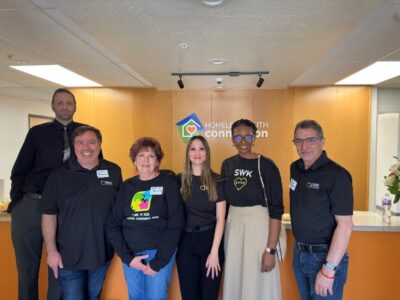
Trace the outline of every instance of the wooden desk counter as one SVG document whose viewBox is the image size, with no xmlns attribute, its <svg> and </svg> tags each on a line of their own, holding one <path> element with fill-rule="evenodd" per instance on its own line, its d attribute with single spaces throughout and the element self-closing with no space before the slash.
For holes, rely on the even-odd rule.
<svg viewBox="0 0 400 300">
<path fill-rule="evenodd" d="M 397 290 L 397 272 L 400 268 L 400 217 L 392 217 L 392 226 L 382 226 L 380 215 L 370 212 L 355 212 L 353 220 L 355 225 L 349 248 L 350 257 L 348 278 L 344 293 L 344 300 L 355 300 L 359 299 L 368 300 L 391 300 L 398 299 Z M 9 216 L 0 218 L 0 288 L 5 299 L 10 300 L 17 299 L 17 272 L 15 266 L 15 259 L 11 241 Z M 121 264 L 119 257 L 114 257 L 113 261 L 107 276 L 101 299 L 106 300 L 128 300 Z M 293 253 L 292 255 L 293 239 L 291 230 L 287 228 L 288 238 L 288 249 L 285 262 L 280 264 L 281 281 L 282 285 L 283 300 L 295 300 L 299 298 L 292 268 Z M 39 285 L 40 291 L 40 299 L 46 299 L 45 295 L 47 284 L 47 268 L 45 258 L 42 260 Z M 168 300 L 180 300 L 179 285 L 175 267 L 169 293 Z M 285 225 L 290 228 L 289 224 Z"/>
</svg>

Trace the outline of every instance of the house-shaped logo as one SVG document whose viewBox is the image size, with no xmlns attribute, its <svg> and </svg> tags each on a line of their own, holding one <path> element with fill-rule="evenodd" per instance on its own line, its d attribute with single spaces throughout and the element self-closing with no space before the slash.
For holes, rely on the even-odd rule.
<svg viewBox="0 0 400 300">
<path fill-rule="evenodd" d="M 201 123 L 197 116 L 194 113 L 186 117 L 177 123 L 176 124 L 177 128 L 182 139 L 185 143 L 193 136 L 201 134 L 200 133 L 200 131 L 204 130 L 204 128 Z"/>
</svg>

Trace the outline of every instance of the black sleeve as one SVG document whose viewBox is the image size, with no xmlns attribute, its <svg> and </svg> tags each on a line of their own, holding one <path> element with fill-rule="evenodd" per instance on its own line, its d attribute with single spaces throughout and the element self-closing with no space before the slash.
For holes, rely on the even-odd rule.
<svg viewBox="0 0 400 300">
<path fill-rule="evenodd" d="M 129 248 L 124 238 L 123 233 L 122 221 L 124 217 L 123 212 L 123 202 L 125 195 L 124 191 L 126 187 L 122 184 L 117 196 L 117 198 L 113 206 L 112 212 L 109 219 L 108 226 L 108 237 L 109 241 L 117 254 L 125 264 L 129 265 L 133 258 L 134 258 L 134 254 L 132 252 Z"/>
<path fill-rule="evenodd" d="M 33 130 L 29 130 L 24 142 L 18 155 L 11 172 L 11 187 L 10 194 L 11 202 L 9 206 L 10 212 L 17 202 L 22 198 L 23 194 L 23 187 L 27 176 L 29 172 L 34 166 L 35 154 L 35 148 L 34 143 Z"/>
<path fill-rule="evenodd" d="M 53 215 L 57 215 L 58 211 L 57 198 L 58 193 L 57 192 L 57 181 L 58 173 L 59 172 L 56 171 L 52 172 L 47 181 L 44 188 L 40 202 L 40 207 L 42 215 L 43 214 Z"/>
<path fill-rule="evenodd" d="M 165 199 L 167 203 L 168 211 L 168 221 L 167 228 L 164 233 L 162 238 L 159 243 L 158 251 L 155 258 L 149 263 L 151 268 L 156 271 L 158 271 L 166 265 L 167 265 L 171 258 L 173 254 L 176 250 L 179 239 L 184 226 L 184 217 L 183 206 L 178 184 L 176 179 L 171 176 L 167 183 L 165 187 L 166 189 Z"/>
<path fill-rule="evenodd" d="M 225 197 L 223 185 L 223 181 L 224 181 L 222 177 L 218 176 L 216 179 L 217 197 L 217 202 L 225 201 L 226 200 Z"/>
<path fill-rule="evenodd" d="M 225 159 L 222 163 L 221 167 L 220 176 L 224 178 L 226 177 L 226 161 Z"/>
<path fill-rule="evenodd" d="M 331 203 L 332 211 L 333 215 L 353 215 L 353 204 L 354 200 L 353 195 L 352 179 L 350 174 L 346 169 L 340 168 L 333 174 L 334 178 L 333 184 L 329 192 L 329 198 Z"/>
<path fill-rule="evenodd" d="M 271 218 L 281 220 L 284 211 L 283 202 L 283 194 L 282 187 L 281 178 L 279 170 L 272 160 L 267 159 L 266 161 L 264 158 L 264 164 L 261 164 L 264 183 L 266 188 L 266 193 L 268 201 L 269 214 Z"/>
<path fill-rule="evenodd" d="M 118 192 L 121 187 L 123 181 L 122 176 L 122 172 L 120 167 L 118 165 L 117 168 L 117 181 L 116 188 Z"/>
</svg>

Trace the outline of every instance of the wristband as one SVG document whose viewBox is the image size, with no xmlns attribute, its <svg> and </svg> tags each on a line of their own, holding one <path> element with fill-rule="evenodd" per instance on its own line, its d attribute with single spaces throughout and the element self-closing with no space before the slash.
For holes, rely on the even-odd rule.
<svg viewBox="0 0 400 300">
<path fill-rule="evenodd" d="M 320 271 L 321 275 L 329 279 L 334 279 L 334 276 L 328 276 L 327 273 L 326 275 L 322 269 Z"/>
<path fill-rule="evenodd" d="M 327 261 L 325 265 L 327 268 L 328 269 L 332 271 L 336 271 L 338 267 L 333 265 L 333 263 L 328 261 Z"/>
<path fill-rule="evenodd" d="M 276 251 L 276 249 L 270 248 L 267 247 L 265 250 L 265 252 L 269 253 L 271 255 L 275 255 Z"/>
</svg>

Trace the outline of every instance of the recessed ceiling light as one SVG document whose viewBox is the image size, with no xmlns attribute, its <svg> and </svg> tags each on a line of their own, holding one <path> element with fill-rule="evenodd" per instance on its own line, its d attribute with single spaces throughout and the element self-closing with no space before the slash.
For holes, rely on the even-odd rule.
<svg viewBox="0 0 400 300">
<path fill-rule="evenodd" d="M 201 6 L 209 8 L 217 8 L 226 5 L 231 0 L 197 0 L 197 1 Z"/>
<path fill-rule="evenodd" d="M 225 1 L 223 0 L 202 0 L 202 1 L 205 5 L 214 7 L 220 5 Z"/>
<path fill-rule="evenodd" d="M 209 62 L 215 65 L 221 65 L 225 63 L 226 61 L 224 59 L 220 58 L 215 58 L 217 59 L 213 59 Z"/>
<path fill-rule="evenodd" d="M 381 61 L 372 64 L 369 66 L 353 74 L 342 80 L 334 84 L 338 85 L 371 85 L 379 83 L 390 79 L 395 77 L 400 76 L 400 61 Z"/>
<path fill-rule="evenodd" d="M 22 66 L 10 66 L 10 67 L 19 71 L 24 72 L 37 77 L 53 82 L 66 87 L 98 87 L 103 86 L 98 83 L 90 80 L 61 66 L 57 65 L 26 65 Z"/>
<path fill-rule="evenodd" d="M 180 43 L 179 46 L 182 50 L 185 50 L 190 46 L 186 43 Z"/>
</svg>

